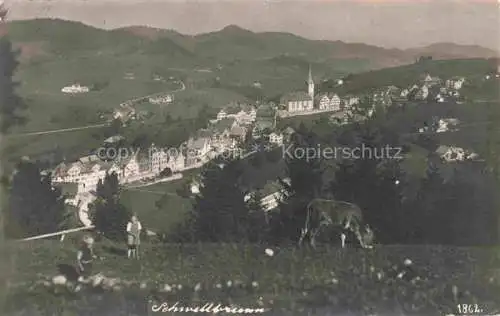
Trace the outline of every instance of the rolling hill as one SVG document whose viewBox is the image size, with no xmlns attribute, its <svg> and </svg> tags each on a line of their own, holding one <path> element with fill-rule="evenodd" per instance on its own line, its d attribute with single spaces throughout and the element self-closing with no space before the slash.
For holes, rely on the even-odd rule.
<svg viewBox="0 0 500 316">
<path fill-rule="evenodd" d="M 372 69 L 411 63 L 421 55 L 431 55 L 436 59 L 488 58 L 497 56 L 496 52 L 486 48 L 448 43 L 438 43 L 425 47 L 406 50 L 390 49 L 358 43 L 346 43 L 339 41 L 329 41 L 311 40 L 287 33 L 267 32 L 257 33 L 232 25 L 226 27 L 218 31 L 193 36 L 181 34 L 172 30 L 164 30 L 138 26 L 127 27 L 108 31 L 85 25 L 81 23 L 54 19 L 38 19 L 34 20 L 9 22 L 9 32 L 12 39 L 20 48 L 33 47 L 35 42 L 39 50 L 46 54 L 69 57 L 78 54 L 93 52 L 118 55 L 130 53 L 155 54 L 163 53 L 171 57 L 185 56 L 200 61 L 225 63 L 232 60 L 267 59 L 282 55 L 298 56 L 310 62 L 326 62 L 334 60 L 348 60 L 357 59 L 369 61 Z"/>
<path fill-rule="evenodd" d="M 436 60 L 414 63 L 407 65 L 392 67 L 355 74 L 346 77 L 344 85 L 338 88 L 332 80 L 320 83 L 319 90 L 325 92 L 335 92 L 340 94 L 361 93 L 374 89 L 386 86 L 393 85 L 400 87 L 406 87 L 419 81 L 422 75 L 427 73 L 442 78 L 450 78 L 454 76 L 464 76 L 475 80 L 496 70 L 496 63 L 495 59 L 472 58 L 470 59 Z M 489 94 L 498 94 L 498 87 L 493 80 L 488 85 L 491 90 Z"/>
</svg>

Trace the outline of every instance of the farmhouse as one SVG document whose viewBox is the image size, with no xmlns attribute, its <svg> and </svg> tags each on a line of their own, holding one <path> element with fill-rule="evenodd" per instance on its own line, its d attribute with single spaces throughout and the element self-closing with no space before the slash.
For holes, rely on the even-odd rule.
<svg viewBox="0 0 500 316">
<path fill-rule="evenodd" d="M 125 107 L 120 109 L 115 109 L 113 113 L 113 119 L 115 119 L 126 120 L 131 118 L 135 115 L 135 111 L 133 108 L 129 107 Z"/>
<path fill-rule="evenodd" d="M 321 110 L 334 110 L 339 111 L 341 107 L 341 101 L 340 97 L 336 94 L 324 94 L 316 98 L 316 100 L 317 108 Z"/>
<path fill-rule="evenodd" d="M 74 85 L 63 87 L 61 90 L 61 92 L 69 94 L 86 93 L 90 91 L 90 89 L 89 88 L 85 86 L 81 86 L 80 84 L 72 84 Z"/>
<path fill-rule="evenodd" d="M 151 97 L 148 99 L 149 103 L 154 104 L 165 104 L 172 103 L 174 99 L 174 96 L 170 94 L 166 94 L 168 95 L 161 96 Z"/>
<path fill-rule="evenodd" d="M 272 210 L 278 207 L 280 202 L 287 196 L 285 189 L 282 184 L 278 181 L 273 181 L 267 183 L 261 188 L 247 194 L 244 199 L 245 202 L 249 202 L 257 193 L 261 196 L 260 204 L 262 205 L 263 210 L 267 212 Z M 291 184 L 290 180 L 291 179 L 287 178 L 282 181 L 289 185 Z"/>
<path fill-rule="evenodd" d="M 284 138 L 283 134 L 279 133 L 276 133 L 274 132 L 269 135 L 269 141 L 270 143 L 278 145 L 282 145 L 284 140 Z"/>
<path fill-rule="evenodd" d="M 438 122 L 438 129 L 435 131 L 438 133 L 446 132 L 452 130 L 456 130 L 456 126 L 461 122 L 457 119 L 453 118 L 446 118 L 444 119 L 440 119 Z"/>
<path fill-rule="evenodd" d="M 452 78 L 447 80 L 445 86 L 449 89 L 460 90 L 465 82 L 465 78 L 461 77 L 454 77 Z"/>
<path fill-rule="evenodd" d="M 423 79 L 423 84 L 428 87 L 429 87 L 440 84 L 441 83 L 441 79 L 438 77 L 433 77 L 429 74 L 426 74 Z"/>
</svg>

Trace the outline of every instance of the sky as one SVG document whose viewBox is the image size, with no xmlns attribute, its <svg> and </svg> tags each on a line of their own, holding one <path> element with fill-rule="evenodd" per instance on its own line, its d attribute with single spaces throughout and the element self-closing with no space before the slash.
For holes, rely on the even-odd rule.
<svg viewBox="0 0 500 316">
<path fill-rule="evenodd" d="M 287 32 L 313 39 L 339 40 L 347 42 L 358 42 L 391 48 L 402 48 L 419 47 L 438 42 L 453 42 L 458 44 L 479 45 L 500 51 L 500 0 L 289 0 L 108 0 L 3 0 L 10 9 L 9 19 L 28 19 L 40 17 L 48 17 L 79 21 L 98 27 L 107 29 L 135 25 L 141 25 L 176 30 L 184 34 L 194 34 L 210 32 L 221 29 L 227 25 L 234 24 L 256 32 L 275 31 Z"/>
</svg>

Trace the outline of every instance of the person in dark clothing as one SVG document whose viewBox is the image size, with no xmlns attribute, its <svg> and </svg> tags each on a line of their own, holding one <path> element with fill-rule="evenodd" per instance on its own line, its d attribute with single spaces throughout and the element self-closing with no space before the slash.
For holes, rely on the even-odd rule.
<svg viewBox="0 0 500 316">
<path fill-rule="evenodd" d="M 93 238 L 90 236 L 85 236 L 81 247 L 77 253 L 77 263 L 78 271 L 80 275 L 83 279 L 87 279 L 92 273 L 92 267 L 93 261 L 95 257 L 93 250 L 93 246 L 94 242 Z"/>
</svg>

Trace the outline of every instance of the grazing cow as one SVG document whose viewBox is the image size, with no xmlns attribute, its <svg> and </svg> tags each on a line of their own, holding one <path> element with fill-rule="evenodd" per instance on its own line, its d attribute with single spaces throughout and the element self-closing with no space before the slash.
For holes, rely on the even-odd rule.
<svg viewBox="0 0 500 316">
<path fill-rule="evenodd" d="M 363 220 L 361 209 L 357 205 L 347 202 L 316 198 L 309 202 L 306 209 L 306 218 L 305 225 L 301 232 L 299 243 L 301 245 L 305 237 L 309 236 L 311 245 L 315 248 L 316 238 L 323 227 L 328 226 L 335 229 L 341 229 L 340 238 L 344 249 L 347 236 L 346 232 L 353 232 L 362 248 L 370 248 L 373 241 L 373 232 L 368 225 L 363 225 L 363 233 L 361 231 Z"/>
</svg>

